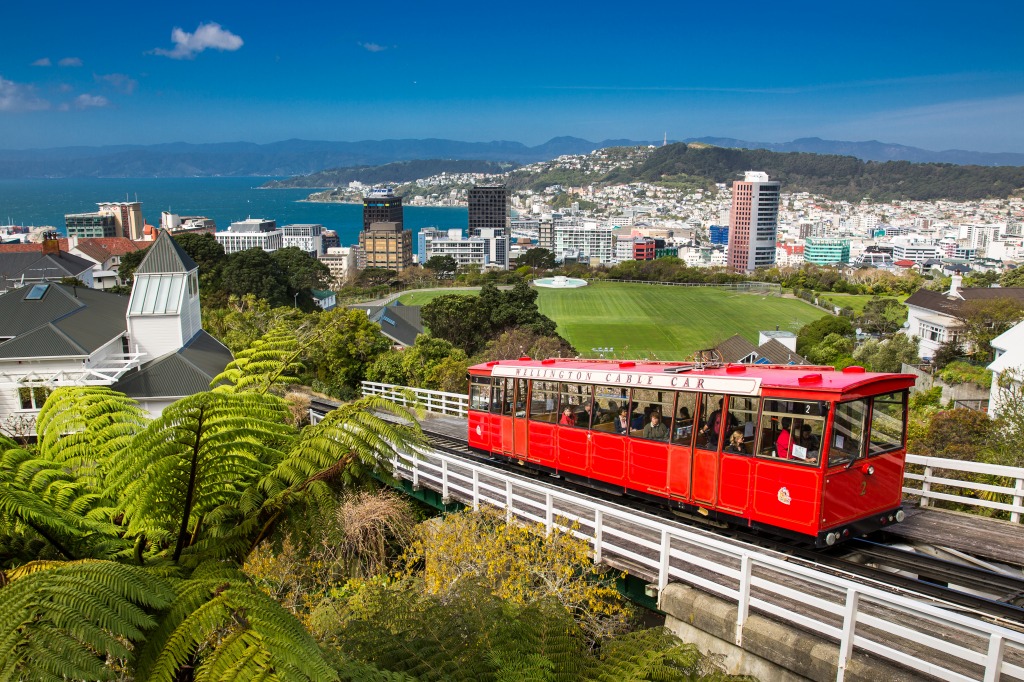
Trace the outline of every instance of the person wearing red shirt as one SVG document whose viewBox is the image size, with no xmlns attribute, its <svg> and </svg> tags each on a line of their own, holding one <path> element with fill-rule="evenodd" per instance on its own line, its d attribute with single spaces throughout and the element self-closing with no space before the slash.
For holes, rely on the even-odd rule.
<svg viewBox="0 0 1024 682">
<path fill-rule="evenodd" d="M 781 424 L 782 429 L 779 434 L 776 441 L 776 453 L 779 458 L 786 459 L 792 458 L 792 437 L 790 431 L 792 421 L 790 417 L 782 417 Z"/>
<path fill-rule="evenodd" d="M 576 415 L 572 411 L 571 407 L 566 406 L 563 410 L 562 416 L 559 422 L 560 425 L 575 426 L 577 422 Z"/>
</svg>

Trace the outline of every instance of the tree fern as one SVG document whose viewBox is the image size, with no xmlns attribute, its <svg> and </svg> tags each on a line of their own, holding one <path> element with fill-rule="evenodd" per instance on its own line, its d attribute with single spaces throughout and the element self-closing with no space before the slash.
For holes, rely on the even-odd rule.
<svg viewBox="0 0 1024 682">
<path fill-rule="evenodd" d="M 112 467 L 110 483 L 120 494 L 120 502 L 130 534 L 145 534 L 158 543 L 169 543 L 173 548 L 172 558 L 177 561 L 190 540 L 196 536 L 204 515 L 221 505 L 232 502 L 284 457 L 281 447 L 287 447 L 295 434 L 285 423 L 286 409 L 279 398 L 261 394 L 232 394 L 211 392 L 194 395 L 176 402 L 132 441 L 123 459 Z"/>
<path fill-rule="evenodd" d="M 249 348 L 238 353 L 233 361 L 228 364 L 224 371 L 212 380 L 210 387 L 219 392 L 235 392 L 248 391 L 265 392 L 275 384 L 297 383 L 298 379 L 290 373 L 302 371 L 302 365 L 296 361 L 301 352 L 298 341 L 293 333 L 285 327 L 278 327 L 273 329 L 256 342 Z"/>
<path fill-rule="evenodd" d="M 174 597 L 168 583 L 138 568 L 107 561 L 83 561 L 44 566 L 18 573 L 13 581 L 0 590 L 0 679 L 113 679 L 115 671 L 111 666 L 114 659 L 131 660 L 133 654 L 129 644 L 142 641 L 146 631 L 157 625 L 151 611 L 166 607 Z"/>
</svg>

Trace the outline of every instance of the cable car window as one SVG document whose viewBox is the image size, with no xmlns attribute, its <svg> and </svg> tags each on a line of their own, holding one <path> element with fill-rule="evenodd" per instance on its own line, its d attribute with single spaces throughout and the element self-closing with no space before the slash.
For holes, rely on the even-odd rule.
<svg viewBox="0 0 1024 682">
<path fill-rule="evenodd" d="M 591 385 L 561 383 L 560 388 L 560 396 L 558 420 L 559 425 L 589 428 L 592 414 Z"/>
<path fill-rule="evenodd" d="M 861 399 L 836 405 L 829 454 L 828 466 L 833 466 L 849 463 L 865 456 L 866 441 L 865 436 L 868 411 L 868 399 Z"/>
<path fill-rule="evenodd" d="M 493 383 L 491 398 L 490 412 L 493 414 L 501 414 L 505 385 L 505 380 L 501 378 L 494 378 Z"/>
<path fill-rule="evenodd" d="M 675 392 L 646 389 L 633 389 L 633 411 L 631 415 L 631 436 L 652 440 L 667 441 L 671 432 L 674 410 L 674 404 Z"/>
<path fill-rule="evenodd" d="M 481 411 L 488 411 L 490 402 L 491 382 L 489 377 L 472 376 L 470 380 L 470 409 Z"/>
<path fill-rule="evenodd" d="M 819 401 L 797 401 L 773 399 L 764 399 L 759 436 L 758 456 L 763 457 L 774 458 L 800 464 L 816 466 L 820 460 L 820 451 L 825 422 L 828 414 L 828 403 Z"/>
<path fill-rule="evenodd" d="M 516 382 L 515 407 L 515 417 L 520 418 L 526 418 L 526 405 L 528 386 L 528 379 L 518 379 Z"/>
<path fill-rule="evenodd" d="M 696 441 L 696 448 L 708 450 L 718 450 L 723 437 L 727 436 L 739 423 L 735 416 L 725 406 L 723 394 L 701 394 L 700 401 L 700 429 Z"/>
<path fill-rule="evenodd" d="M 512 416 L 514 411 L 515 382 L 516 380 L 512 378 L 506 378 L 504 381 L 504 392 L 502 404 L 502 414 L 505 416 Z"/>
<path fill-rule="evenodd" d="M 906 419 L 906 391 L 901 391 L 879 396 L 875 396 L 872 400 L 871 426 L 870 435 L 869 454 L 874 455 L 903 448 Z"/>
<path fill-rule="evenodd" d="M 628 428 L 629 398 L 628 389 L 610 386 L 595 386 L 594 391 L 594 417 L 591 429 L 613 433 L 625 433 L 624 429 L 616 422 L 621 410 L 625 409 L 627 413 L 627 420 L 626 424 Z"/>
<path fill-rule="evenodd" d="M 553 423 L 558 420 L 557 406 L 558 402 L 558 382 L 534 381 L 532 385 L 532 395 L 530 409 L 530 419 L 543 422 Z"/>
<path fill-rule="evenodd" d="M 754 450 L 757 432 L 757 417 L 761 399 L 757 398 L 735 396 L 728 396 L 728 413 L 737 421 L 725 435 L 725 448 L 727 452 L 752 455 Z"/>
<path fill-rule="evenodd" d="M 676 416 L 672 428 L 673 438 L 672 443 L 680 445 L 689 445 L 692 441 L 694 419 L 697 409 L 697 393 L 679 392 L 677 396 Z"/>
</svg>

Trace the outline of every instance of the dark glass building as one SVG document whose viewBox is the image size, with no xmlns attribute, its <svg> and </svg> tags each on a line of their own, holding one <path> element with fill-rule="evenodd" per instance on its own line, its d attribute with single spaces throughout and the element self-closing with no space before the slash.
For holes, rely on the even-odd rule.
<svg viewBox="0 0 1024 682">
<path fill-rule="evenodd" d="M 501 229 L 503 235 L 508 236 L 510 223 L 510 194 L 508 188 L 504 185 L 478 185 L 469 190 L 468 197 L 468 227 L 470 236 L 480 236 L 480 229 Z"/>
<path fill-rule="evenodd" d="M 394 194 L 390 188 L 371 190 L 368 196 L 364 197 L 363 222 L 363 230 L 368 231 L 372 223 L 396 223 L 401 227 L 403 223 L 403 216 L 402 199 Z"/>
</svg>

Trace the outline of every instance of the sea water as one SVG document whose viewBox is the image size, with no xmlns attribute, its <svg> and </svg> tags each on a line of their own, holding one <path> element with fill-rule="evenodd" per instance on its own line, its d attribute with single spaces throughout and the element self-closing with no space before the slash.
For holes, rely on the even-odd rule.
<svg viewBox="0 0 1024 682">
<path fill-rule="evenodd" d="M 140 201 L 145 222 L 158 226 L 161 212 L 168 211 L 181 215 L 198 215 L 214 219 L 219 230 L 225 230 L 231 222 L 251 217 L 276 220 L 278 226 L 303 223 L 320 224 L 337 232 L 342 245 L 356 244 L 362 225 L 362 205 L 302 201 L 315 189 L 257 189 L 271 178 L 235 177 L 205 177 L 198 178 L 80 178 L 0 180 L 0 225 L 12 224 L 56 227 L 63 234 L 65 230 L 64 214 L 94 212 L 98 202 Z M 443 229 L 468 227 L 468 213 L 465 207 L 408 207 L 404 208 L 404 226 L 414 232 L 414 238 L 422 227 L 435 226 Z"/>
</svg>

